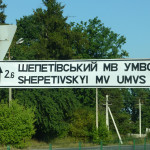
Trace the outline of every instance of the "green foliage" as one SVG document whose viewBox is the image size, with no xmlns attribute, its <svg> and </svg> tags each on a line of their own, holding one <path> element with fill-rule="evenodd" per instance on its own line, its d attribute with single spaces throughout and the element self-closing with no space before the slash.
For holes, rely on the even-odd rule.
<svg viewBox="0 0 150 150">
<path fill-rule="evenodd" d="M 18 46 L 16 47 L 20 49 L 16 52 L 14 47 L 13 49 L 13 53 L 14 59 L 20 58 L 21 59 L 33 59 L 40 60 L 47 59 L 45 60 L 54 59 L 71 59 L 74 52 L 72 50 L 72 45 L 74 38 L 72 34 L 70 25 L 66 23 L 67 18 L 63 16 L 63 10 L 64 6 L 63 6 L 59 3 L 54 0 L 43 0 L 43 2 L 46 8 L 44 10 L 40 8 L 34 11 L 34 15 L 29 15 L 31 16 L 24 17 L 17 21 L 18 30 L 16 34 L 16 39 L 22 37 L 26 40 L 25 41 L 22 48 Z"/>
<path fill-rule="evenodd" d="M 0 0 L 0 24 L 4 24 L 5 23 L 6 15 L 5 16 L 4 11 L 6 7 L 5 3 L 4 5 L 2 0 Z"/>
<path fill-rule="evenodd" d="M 130 115 L 125 112 L 120 112 L 116 118 L 115 116 L 116 123 L 117 121 L 117 126 L 121 135 L 127 135 L 128 133 L 132 133 L 132 132 L 134 128 L 134 123 L 131 121 L 130 116 Z"/>
<path fill-rule="evenodd" d="M 101 141 L 106 141 L 110 140 L 111 136 L 111 135 L 107 128 L 106 127 L 104 116 L 101 113 L 99 116 L 99 126 L 98 130 L 96 129 L 95 125 L 95 111 L 91 110 L 93 109 L 85 108 L 81 108 L 76 110 L 73 114 L 72 119 L 71 117 L 70 131 L 70 135 L 77 138 L 79 140 L 91 140 L 96 143 L 99 143 Z"/>
<path fill-rule="evenodd" d="M 79 34 L 80 32 L 80 40 L 74 43 L 73 48 L 76 49 L 75 53 L 74 58 L 85 59 L 102 59 L 119 58 L 123 58 L 128 56 L 128 53 L 124 50 L 122 48 L 126 41 L 125 37 L 113 32 L 110 28 L 104 26 L 104 25 L 97 17 L 93 19 L 91 19 L 87 22 L 82 22 L 81 20 L 81 23 L 76 25 L 72 23 L 72 31 L 73 31 Z M 124 113 L 123 107 L 124 109 L 123 97 L 120 89 L 99 89 L 99 97 L 102 102 L 105 103 L 105 97 L 106 95 L 110 95 L 109 99 L 109 103 L 111 103 L 112 104 L 111 109 L 117 123 L 120 128 L 122 135 L 126 132 L 125 130 L 121 130 L 121 128 L 128 129 L 126 124 L 130 122 L 129 118 L 130 116 L 131 115 Z M 75 94 L 77 94 L 77 97 L 80 102 L 85 106 L 95 107 L 95 89 L 74 89 Z M 121 124 L 120 120 L 127 123 L 122 125 L 121 127 Z M 105 112 L 105 109 L 101 106 L 100 106 L 102 111 Z M 111 128 L 114 129 L 113 125 L 111 123 Z M 97 132 L 97 133 L 94 134 L 98 134 L 98 130 L 94 132 Z M 82 38 L 82 42 L 80 42 L 81 40 Z M 130 132 L 129 129 L 128 132 Z"/>
<path fill-rule="evenodd" d="M 21 148 L 27 146 L 28 142 L 35 133 L 35 131 L 33 123 L 35 122 L 34 118 L 34 114 L 31 109 L 27 109 L 24 107 L 18 104 L 13 99 L 13 102 L 9 108 L 8 105 L 9 104 L 0 104 L 0 143 L 6 145 L 10 144 L 11 145 Z"/>
<path fill-rule="evenodd" d="M 143 129 L 142 132 L 145 133 L 145 129 L 148 128 L 150 128 L 150 119 L 149 121 L 150 115 L 150 99 L 149 101 L 150 97 L 150 91 L 149 89 L 145 90 L 145 94 L 140 96 L 142 97 L 139 99 L 141 99 L 142 107 L 142 125 Z"/>
<path fill-rule="evenodd" d="M 94 126 L 93 131 L 92 137 L 93 135 L 92 139 L 93 137 L 93 142 L 98 143 L 100 143 L 100 141 L 103 141 L 103 145 L 104 144 L 111 140 L 111 134 L 108 130 L 106 126 L 105 119 L 104 120 L 104 116 L 105 115 L 101 114 L 99 116 L 99 125 L 97 130 Z"/>
<path fill-rule="evenodd" d="M 93 111 L 88 108 L 79 108 L 81 109 L 77 109 L 73 114 L 71 118 L 70 129 L 70 135 L 77 138 L 77 139 L 84 140 L 90 139 L 92 136 L 92 131 L 93 127 L 95 124 L 95 116 Z"/>
<path fill-rule="evenodd" d="M 16 34 L 14 43 L 11 50 L 14 60 L 17 59 L 31 60 L 40 59 L 68 59 L 72 58 L 73 53 L 72 46 L 73 41 L 77 38 L 76 33 L 71 31 L 71 26 L 66 22 L 67 18 L 62 16 L 64 6 L 54 0 L 43 0 L 44 6 L 45 4 L 46 9 L 41 9 L 41 8 L 34 10 L 34 15 L 26 16 L 17 21 L 18 30 Z M 68 133 L 68 123 L 70 115 L 75 108 L 78 107 L 79 102 L 75 100 L 75 95 L 72 91 L 72 89 L 53 89 L 49 90 L 43 89 L 34 90 L 36 89 L 29 90 L 14 90 L 15 98 L 23 97 L 23 100 L 19 102 L 27 106 L 35 106 L 36 110 L 35 116 L 36 115 L 37 122 L 35 123 L 37 130 L 36 138 L 37 137 L 41 138 L 41 134 L 44 139 L 47 139 L 58 136 L 66 136 Z M 21 45 L 15 45 L 15 41 L 21 37 L 24 38 L 24 43 Z"/>
<path fill-rule="evenodd" d="M 126 112 L 124 104 L 125 101 L 123 93 L 121 89 L 113 88 L 115 89 L 101 89 L 99 90 L 101 95 L 103 95 L 103 97 L 101 97 L 100 102 L 101 103 L 106 103 L 106 97 L 104 96 L 108 95 L 108 101 L 110 105 L 109 107 L 110 107 L 112 113 L 116 123 L 119 131 L 121 133 L 119 134 L 126 135 L 128 133 L 130 133 L 133 128 L 133 123 L 131 119 L 131 115 L 130 114 Z M 110 120 L 110 128 L 113 133 L 116 133 L 116 131 L 113 124 L 111 117 Z M 100 106 L 101 111 L 105 113 L 106 109 L 106 107 L 104 107 Z"/>
<path fill-rule="evenodd" d="M 79 104 L 74 95 L 71 89 L 30 89 L 24 90 L 26 89 L 20 89 L 15 92 L 15 97 L 19 99 L 19 97 L 22 97 L 22 99 L 18 101 L 21 104 L 26 106 L 27 107 L 34 107 L 35 109 L 35 114 L 36 120 L 35 124 L 37 132 L 36 133 L 36 137 L 41 139 L 44 140 L 48 140 L 55 137 L 60 136 L 66 136 L 68 133 L 68 128 L 69 124 L 70 116 L 74 110 Z"/>
<path fill-rule="evenodd" d="M 122 44 L 123 46 L 126 42 L 126 41 L 125 37 L 113 32 L 110 28 L 104 26 L 104 24 L 96 17 L 93 19 L 91 19 L 87 22 L 82 22 L 81 20 L 81 24 L 77 24 L 77 25 L 72 27 L 73 31 L 80 32 L 81 32 L 85 35 L 81 38 L 87 39 L 88 42 L 86 48 L 83 43 L 82 46 L 78 46 L 78 48 L 75 54 L 75 56 L 79 58 L 93 59 L 97 59 L 116 58 L 122 58 L 128 56 L 128 53 L 124 50 L 122 48 Z"/>
<path fill-rule="evenodd" d="M 95 105 L 95 98 L 96 90 L 94 89 L 88 88 L 90 89 L 83 89 L 85 88 L 79 89 L 78 88 L 76 89 L 77 88 L 73 89 L 74 93 L 75 94 L 78 101 L 80 101 L 80 102 L 83 106 L 84 107 L 85 106 L 90 107 L 94 107 Z"/>
<path fill-rule="evenodd" d="M 150 103 L 149 102 L 150 94 L 150 90 L 148 89 L 122 89 L 122 94 L 124 98 L 124 108 L 126 112 L 130 115 L 130 124 L 132 124 L 132 128 L 131 132 L 133 133 L 137 133 L 139 129 L 138 130 L 139 122 L 138 124 L 139 118 L 139 105 L 138 107 L 139 100 L 140 98 L 142 105 L 142 133 L 145 133 L 145 129 L 150 127 L 150 122 L 148 118 L 150 117 L 149 114 L 150 113 L 149 110 Z"/>
<path fill-rule="evenodd" d="M 150 132 L 147 133 L 147 138 L 150 138 Z"/>
</svg>

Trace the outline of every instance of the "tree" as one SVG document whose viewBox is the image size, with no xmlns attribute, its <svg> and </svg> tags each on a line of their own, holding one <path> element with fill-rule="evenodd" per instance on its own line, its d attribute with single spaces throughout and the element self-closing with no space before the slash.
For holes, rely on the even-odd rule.
<svg viewBox="0 0 150 150">
<path fill-rule="evenodd" d="M 110 28 L 104 26 L 104 24 L 97 17 L 93 19 L 91 19 L 87 22 L 82 22 L 81 20 L 81 24 L 78 24 L 72 27 L 72 30 L 77 32 L 81 32 L 84 34 L 83 38 L 88 40 L 88 47 L 82 44 L 82 46 L 78 46 L 78 44 L 74 45 L 78 47 L 78 49 L 76 49 L 75 56 L 75 57 L 79 58 L 90 59 L 104 59 L 109 58 L 107 59 L 118 58 L 122 58 L 128 56 L 128 53 L 124 50 L 122 48 L 122 44 L 123 46 L 126 42 L 126 41 L 125 37 L 113 32 Z"/>
<path fill-rule="evenodd" d="M 67 59 L 71 58 L 73 52 L 72 51 L 72 47 L 71 49 L 69 38 L 71 38 L 70 27 L 66 22 L 67 18 L 62 15 L 63 14 L 63 10 L 61 10 L 65 7 L 61 6 L 61 4 L 56 2 L 56 0 L 43 0 L 43 2 L 47 8 L 48 9 L 43 11 L 43 12 L 39 9 L 38 9 L 36 14 L 35 14 L 37 17 L 37 21 L 38 21 L 42 20 L 42 24 L 43 26 L 39 39 L 40 39 L 39 43 L 39 47 L 38 52 L 46 59 Z M 40 57 L 41 59 L 41 56 L 37 56 L 38 58 Z M 44 54 L 43 52 L 44 49 Z"/>
<path fill-rule="evenodd" d="M 101 141 L 104 143 L 102 144 L 105 144 L 111 141 L 112 135 L 111 137 L 111 133 L 106 126 L 105 118 L 104 114 L 101 113 L 101 115 L 99 115 L 99 127 L 97 131 L 96 127 L 94 127 L 93 134 L 92 133 L 93 138 L 93 142 L 98 143 Z"/>
<path fill-rule="evenodd" d="M 109 132 L 106 126 L 104 116 L 103 114 L 99 115 L 99 126 L 98 130 L 96 129 L 95 124 L 95 113 L 94 109 L 92 109 L 87 107 L 84 107 L 77 109 L 73 114 L 71 118 L 70 129 L 70 135 L 74 137 L 78 140 L 83 140 L 84 142 L 86 141 L 93 140 L 93 142 L 98 143 L 101 141 L 107 142 L 111 137 Z"/>
<path fill-rule="evenodd" d="M 15 98 L 18 99 L 21 97 L 23 98 L 17 102 L 26 107 L 31 107 L 35 108 L 35 116 L 36 120 L 35 124 L 36 130 L 36 138 L 47 141 L 52 138 L 54 138 L 58 136 L 67 136 L 68 133 L 70 116 L 77 107 L 79 104 L 76 100 L 75 96 L 72 91 L 71 89 L 29 89 L 27 90 L 21 89 L 15 92 Z"/>
<path fill-rule="evenodd" d="M 126 41 L 125 37 L 113 32 L 110 28 L 104 26 L 104 24 L 97 18 L 91 19 L 87 22 L 82 22 L 79 24 L 72 23 L 70 24 L 66 23 L 67 17 L 63 17 L 63 10 L 64 6 L 54 0 L 43 0 L 46 9 L 39 8 L 34 10 L 34 14 L 24 17 L 17 21 L 18 30 L 15 39 L 24 38 L 24 42 L 21 46 L 17 45 L 12 46 L 13 59 L 20 59 L 35 60 L 40 59 L 44 60 L 63 59 L 92 59 L 123 58 L 128 56 L 128 53 L 124 50 L 122 48 Z M 67 129 L 63 127 L 68 127 L 68 122 L 71 117 L 69 119 L 68 115 L 73 106 L 78 106 L 80 101 L 81 106 L 86 106 L 91 108 L 95 106 L 95 89 L 65 89 L 57 90 L 59 89 L 43 90 L 40 89 L 36 90 L 31 89 L 29 90 L 14 90 L 16 97 L 22 96 L 24 100 L 21 103 L 28 106 L 36 106 L 36 116 L 37 120 L 36 125 L 39 135 L 41 134 L 46 137 L 46 135 L 59 135 L 64 134 L 63 131 L 67 133 Z M 129 114 L 125 113 L 124 105 L 124 101 L 121 89 L 99 89 L 99 96 L 105 104 L 105 95 L 107 94 L 111 96 L 109 101 L 113 104 L 111 107 L 114 116 L 118 122 L 116 123 L 121 124 L 118 120 L 129 122 Z M 58 122 L 62 121 L 62 125 L 58 126 Z M 65 103 L 67 99 L 69 106 Z M 68 93 L 69 97 L 64 96 Z M 102 112 L 106 109 L 101 108 Z M 78 102 L 74 102 L 76 98 Z M 42 98 L 41 95 L 45 95 Z M 56 108 L 53 111 L 52 108 Z M 126 131 L 122 131 L 123 134 Z M 124 127 L 127 129 L 125 124 Z"/>
<path fill-rule="evenodd" d="M 81 104 L 84 108 L 86 106 L 89 107 L 94 107 L 95 105 L 95 89 L 90 89 L 92 88 L 87 89 L 81 88 L 82 89 L 75 88 L 74 90 L 73 88 L 74 94 L 75 94 L 77 99 Z"/>
<path fill-rule="evenodd" d="M 126 41 L 125 37 L 113 32 L 110 28 L 104 26 L 104 25 L 97 17 L 93 19 L 91 19 L 87 22 L 83 22 L 82 20 L 80 24 L 73 24 L 72 29 L 73 31 L 78 33 L 82 33 L 82 37 L 79 38 L 84 39 L 85 43 L 78 41 L 73 45 L 73 48 L 76 49 L 75 53 L 74 58 L 85 59 L 108 59 L 119 58 L 123 58 L 128 56 L 128 54 L 124 49 L 123 51 L 122 47 L 126 42 Z M 121 89 L 99 89 L 99 96 L 101 103 L 105 103 L 105 96 L 109 94 L 109 103 L 112 103 L 111 109 L 115 119 L 117 123 L 121 130 L 121 125 L 120 120 L 130 123 L 129 114 L 125 113 L 123 102 L 123 97 L 121 91 Z M 95 106 L 95 89 L 74 89 L 74 92 L 78 94 L 77 98 L 79 98 L 81 103 L 83 103 L 83 105 Z M 100 110 L 105 112 L 105 108 L 101 106 Z M 128 124 L 123 124 L 125 129 L 127 129 Z M 122 131 L 120 132 L 124 134 L 126 131 L 120 130 Z M 130 132 L 130 128 L 128 131 Z M 113 126 L 110 127 L 113 128 Z"/>
<path fill-rule="evenodd" d="M 138 103 L 139 105 L 139 100 L 140 98 L 142 105 L 143 103 L 142 108 L 142 132 L 146 133 L 145 132 L 145 129 L 150 127 L 150 123 L 147 118 L 149 118 L 149 107 L 150 105 L 149 100 L 150 90 L 148 89 L 126 89 L 122 90 L 123 92 L 124 102 L 124 106 L 126 111 L 130 116 L 132 123 L 133 121 L 133 126 L 132 133 L 137 133 L 139 129 L 139 123 L 138 125 L 139 119 L 139 108 Z"/>
<path fill-rule="evenodd" d="M 5 4 L 4 5 L 2 0 L 0 0 L 0 1 L 0 24 L 4 24 L 5 23 L 6 15 L 5 16 L 4 11 L 7 6 Z"/>
<path fill-rule="evenodd" d="M 149 101 L 150 97 L 150 90 L 149 89 L 145 90 L 148 92 L 147 95 L 147 97 L 143 98 L 145 97 L 141 98 L 142 106 L 142 111 L 141 109 L 142 113 L 142 132 L 145 133 L 146 128 L 150 128 L 150 119 L 149 121 L 150 115 L 150 99 Z"/>
<path fill-rule="evenodd" d="M 85 141 L 91 139 L 92 137 L 93 128 L 95 124 L 95 117 L 94 112 L 91 108 L 91 110 L 87 107 L 86 109 L 85 107 L 83 108 L 84 107 L 77 109 L 73 114 L 71 117 L 70 124 L 70 132 L 69 132 L 71 136 L 72 136 L 79 140 L 83 140 Z"/>
<path fill-rule="evenodd" d="M 34 14 L 26 17 L 24 17 L 17 21 L 18 30 L 16 34 L 16 39 L 22 37 L 23 37 L 25 41 L 22 48 L 21 49 L 18 45 L 19 51 L 20 52 L 15 52 L 15 47 L 13 53 L 14 59 L 17 59 L 22 54 L 22 58 L 39 60 L 47 59 L 45 60 L 54 59 L 71 59 L 74 52 L 72 50 L 72 45 L 74 38 L 71 31 L 71 27 L 67 22 L 66 24 L 67 17 L 63 17 L 63 10 L 64 6 L 63 6 L 55 0 L 43 0 L 44 6 L 45 4 L 46 9 L 42 10 L 44 9 L 39 8 L 34 11 Z"/>
<path fill-rule="evenodd" d="M 16 35 L 15 40 L 19 39 L 20 37 L 24 38 L 24 43 L 21 45 L 15 45 L 15 42 L 12 47 L 13 59 L 35 60 L 38 59 L 67 59 L 71 58 L 73 54 L 71 42 L 72 43 L 72 39 L 71 29 L 70 25 L 65 22 L 67 18 L 62 16 L 63 10 L 63 6 L 62 6 L 54 0 L 42 0 L 46 8 L 44 10 L 40 8 L 35 10 L 33 15 L 26 16 L 17 21 L 18 30 Z M 36 106 L 35 115 L 37 120 L 35 123 L 37 131 L 36 137 L 41 137 L 41 134 L 47 140 L 54 137 L 59 136 L 65 136 L 68 131 L 68 126 L 69 114 L 79 105 L 78 101 L 75 101 L 75 96 L 71 89 L 52 89 L 48 90 L 44 89 L 34 89 L 24 90 L 14 90 L 14 97 L 19 99 L 19 97 L 23 97 L 23 100 L 18 102 L 28 107 L 32 106 Z"/>
<path fill-rule="evenodd" d="M 106 95 L 108 95 L 108 103 L 111 105 L 109 106 L 113 115 L 115 121 L 117 125 L 118 129 L 120 133 L 121 134 L 126 135 L 126 134 L 131 132 L 132 128 L 131 127 L 132 120 L 131 122 L 130 116 L 126 111 L 124 107 L 124 100 L 122 92 L 122 89 L 116 88 L 112 89 L 100 89 L 101 95 L 103 95 L 103 96 L 100 100 L 101 103 L 104 104 L 106 103 Z M 109 119 L 110 121 L 110 130 L 114 133 L 116 132 L 111 118 Z M 101 105 L 100 108 L 101 111 L 105 113 L 106 109 L 107 108 Z"/>
<path fill-rule="evenodd" d="M 18 104 L 17 103 L 14 99 L 12 103 L 11 102 L 11 107 L 8 106 L 8 104 L 5 104 L 1 103 L 0 106 L 0 143 L 6 145 L 10 144 L 19 148 L 23 148 L 23 147 L 27 146 L 28 142 L 35 133 L 34 125 L 33 125 L 35 121 L 34 118 L 34 114 L 32 110 L 28 108 L 26 108 Z"/>
</svg>

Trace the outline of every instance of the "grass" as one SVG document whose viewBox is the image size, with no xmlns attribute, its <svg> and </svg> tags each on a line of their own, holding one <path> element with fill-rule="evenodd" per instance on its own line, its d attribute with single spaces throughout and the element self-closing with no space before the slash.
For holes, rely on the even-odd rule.
<svg viewBox="0 0 150 150">
<path fill-rule="evenodd" d="M 58 138 L 53 140 L 48 143 L 44 142 L 40 142 L 36 140 L 32 140 L 31 142 L 31 146 L 29 147 L 33 147 L 38 149 L 39 148 L 48 148 L 50 143 L 51 145 L 52 143 L 52 147 L 55 148 L 75 148 L 79 147 L 79 142 L 80 144 L 79 140 L 74 139 L 76 138 L 66 137 L 68 138 Z M 134 139 L 131 137 L 125 137 L 121 140 L 123 141 L 123 145 L 133 145 L 134 143 Z M 100 146 L 100 143 L 95 144 L 90 142 L 85 141 L 83 142 L 82 140 L 81 145 L 83 147 L 89 147 Z M 114 138 L 113 140 L 108 142 L 109 143 L 107 143 L 103 145 L 119 145 L 119 142 L 118 138 Z M 145 140 L 144 138 L 138 138 L 136 139 L 135 140 L 135 145 L 140 145 L 144 144 Z M 147 139 L 146 142 L 148 144 L 150 143 L 150 139 Z"/>
<path fill-rule="evenodd" d="M 30 148 L 34 148 L 33 147 L 38 149 L 39 148 L 43 149 L 45 148 L 49 148 L 50 144 L 52 144 L 52 147 L 55 148 L 73 148 L 77 147 L 75 148 L 79 147 L 80 142 L 78 142 L 75 138 L 67 137 L 65 138 L 58 138 L 51 141 L 49 143 L 37 141 L 38 140 L 31 140 L 30 147 Z M 95 144 L 87 142 L 81 142 L 81 146 L 84 147 L 89 147 L 96 146 L 99 144 Z"/>
<path fill-rule="evenodd" d="M 76 148 L 74 147 L 78 148 L 80 143 L 81 145 L 81 147 L 89 147 L 100 146 L 100 143 L 98 144 L 91 143 L 86 141 L 83 142 L 82 140 L 81 144 L 79 141 L 81 141 L 71 137 L 65 137 L 67 138 L 57 138 L 47 143 L 48 142 L 44 142 L 33 139 L 30 142 L 30 146 L 28 148 L 24 148 L 24 150 L 26 149 L 30 150 L 28 149 L 49 149 L 50 144 L 52 144 L 52 148 Z M 124 137 L 122 138 L 123 142 L 123 145 L 133 145 L 134 143 L 134 139 L 131 137 Z M 106 144 L 103 145 L 119 145 L 119 141 L 117 137 L 115 139 L 115 136 L 112 141 L 110 141 Z M 135 139 L 135 145 L 144 145 L 145 139 L 143 138 L 139 138 Z M 8 148 L 5 146 L 0 146 L 0 150 L 5 150 Z M 146 143 L 149 144 L 150 144 L 150 139 L 146 139 Z M 18 150 L 15 148 L 11 147 L 11 150 Z"/>
</svg>

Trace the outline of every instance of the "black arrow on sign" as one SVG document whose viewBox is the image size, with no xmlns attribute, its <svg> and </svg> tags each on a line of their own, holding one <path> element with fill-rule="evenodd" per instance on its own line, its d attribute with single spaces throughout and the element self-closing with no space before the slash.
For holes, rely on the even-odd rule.
<svg viewBox="0 0 150 150">
<path fill-rule="evenodd" d="M 1 73 L 3 73 L 3 72 L 0 66 L 0 83 L 1 81 Z"/>
</svg>

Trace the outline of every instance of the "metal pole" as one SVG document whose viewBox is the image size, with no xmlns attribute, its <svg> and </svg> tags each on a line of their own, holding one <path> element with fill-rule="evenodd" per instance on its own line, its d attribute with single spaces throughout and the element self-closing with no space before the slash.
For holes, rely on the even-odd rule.
<svg viewBox="0 0 150 150">
<path fill-rule="evenodd" d="M 141 102 L 139 98 L 139 134 L 141 138 Z"/>
<path fill-rule="evenodd" d="M 109 131 L 109 122 L 108 109 L 108 95 L 106 95 L 106 125 Z"/>
<path fill-rule="evenodd" d="M 119 139 L 119 150 L 121 150 L 121 143 Z"/>
<path fill-rule="evenodd" d="M 9 106 L 10 108 L 10 104 L 12 100 L 12 88 L 9 88 Z M 25 41 L 23 40 L 25 39 L 21 38 L 16 42 L 17 46 L 19 44 L 21 44 Z M 11 47 L 10 45 L 9 52 L 9 60 L 11 60 L 11 55 L 10 51 Z"/>
<path fill-rule="evenodd" d="M 100 150 L 103 150 L 103 144 L 101 140 L 100 145 Z"/>
<path fill-rule="evenodd" d="M 49 150 L 52 150 L 52 144 L 49 144 Z"/>
<path fill-rule="evenodd" d="M 9 107 L 11 105 L 12 95 L 12 88 L 9 88 Z"/>
<path fill-rule="evenodd" d="M 133 141 L 133 150 L 135 150 L 135 138 Z"/>
<path fill-rule="evenodd" d="M 98 129 L 98 88 L 96 88 L 96 129 Z"/>
<path fill-rule="evenodd" d="M 9 88 L 9 106 L 10 108 L 10 104 L 12 99 L 12 88 Z M 9 50 L 9 60 L 11 60 L 10 51 L 10 47 Z"/>
<path fill-rule="evenodd" d="M 10 104 L 12 100 L 12 88 L 9 88 L 9 108 L 11 104 Z M 25 39 L 21 38 L 16 42 L 17 46 L 19 44 L 21 44 L 25 41 L 23 40 Z M 11 45 L 9 48 L 9 55 L 8 53 L 9 57 L 8 55 L 10 61 L 11 59 L 10 51 Z"/>
<path fill-rule="evenodd" d="M 10 146 L 8 144 L 7 146 L 7 150 L 10 150 Z"/>
<path fill-rule="evenodd" d="M 81 142 L 79 142 L 79 150 L 81 150 Z"/>
<path fill-rule="evenodd" d="M 146 150 L 146 137 L 144 140 L 144 150 Z"/>
</svg>

